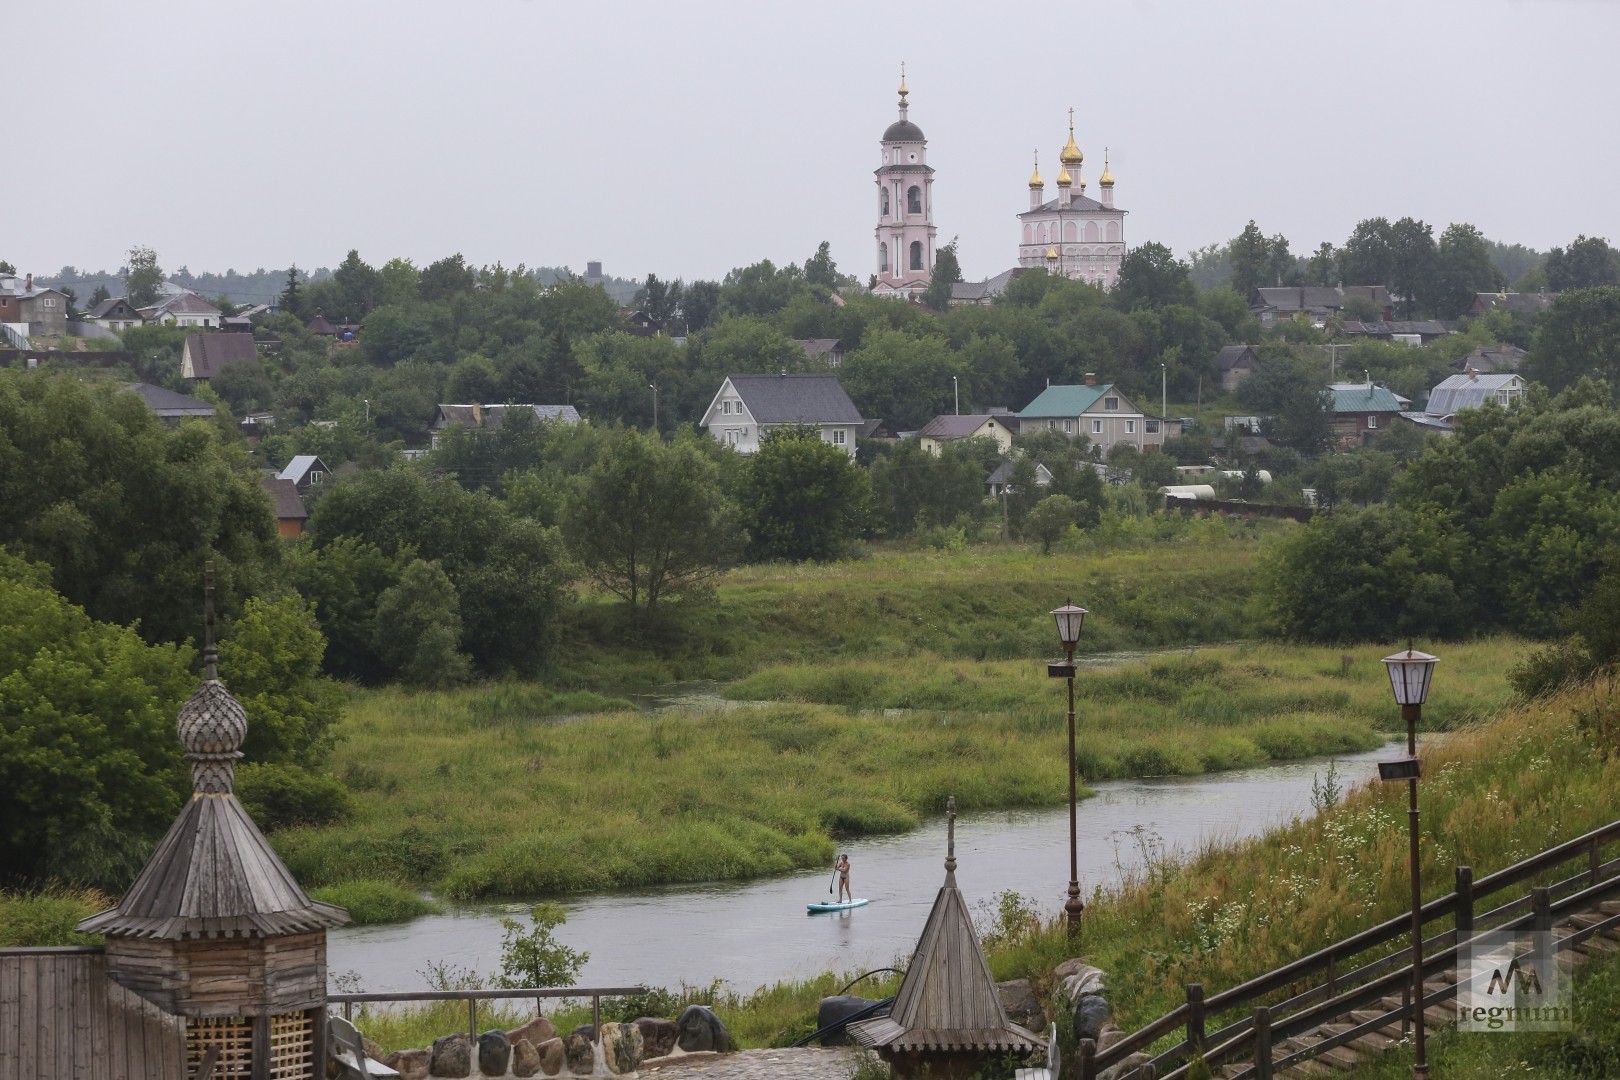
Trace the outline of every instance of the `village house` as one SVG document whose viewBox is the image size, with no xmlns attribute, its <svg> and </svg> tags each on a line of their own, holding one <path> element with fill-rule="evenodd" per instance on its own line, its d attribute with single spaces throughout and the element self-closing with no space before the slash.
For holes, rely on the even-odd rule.
<svg viewBox="0 0 1620 1080">
<path fill-rule="evenodd" d="M 1253 345 L 1243 344 L 1223 346 L 1217 353 L 1214 364 L 1219 377 L 1221 390 L 1225 393 L 1234 392 L 1239 384 L 1258 368 L 1260 359 L 1257 349 Z"/>
<path fill-rule="evenodd" d="M 525 412 L 540 421 L 578 424 L 582 419 L 573 405 L 497 404 L 474 404 L 439 404 L 430 428 L 432 449 L 439 449 L 445 430 L 458 429 L 474 432 L 487 432 L 499 430 L 509 417 Z"/>
<path fill-rule="evenodd" d="M 824 374 L 788 374 L 784 372 L 777 375 L 735 374 L 726 377 L 700 422 L 713 438 L 745 455 L 756 452 L 765 433 L 777 427 L 802 424 L 818 428 L 822 439 L 854 456 L 857 434 L 865 422 L 836 377 Z"/>
<path fill-rule="evenodd" d="M 1343 335 L 1352 340 L 1381 340 L 1413 345 L 1424 345 L 1456 331 L 1437 320 L 1416 320 L 1368 321 L 1346 320 L 1343 326 Z"/>
<path fill-rule="evenodd" d="M 798 343 L 803 347 L 806 360 L 814 366 L 837 368 L 841 365 L 844 351 L 843 342 L 839 339 L 799 339 Z"/>
<path fill-rule="evenodd" d="M 183 292 L 166 296 L 153 305 L 139 309 L 139 314 L 146 323 L 213 329 L 220 325 L 222 311 L 193 293 Z"/>
<path fill-rule="evenodd" d="M 1340 449 L 1367 445 L 1378 432 L 1386 428 L 1411 405 L 1386 388 L 1377 386 L 1369 381 L 1365 383 L 1333 383 L 1328 388 L 1331 398 L 1331 426 Z"/>
<path fill-rule="evenodd" d="M 55 289 L 36 287 L 31 273 L 22 278 L 12 275 L 0 275 L 0 324 L 16 324 L 25 328 L 20 332 L 30 337 L 63 336 L 67 331 L 68 298 L 65 293 Z M 17 347 L 27 348 L 25 342 Z"/>
<path fill-rule="evenodd" d="M 257 352 L 251 334 L 220 333 L 216 334 L 189 334 L 183 343 L 181 359 L 181 374 L 184 379 L 206 383 L 230 365 L 257 360 Z"/>
<path fill-rule="evenodd" d="M 1339 317 L 1349 301 L 1360 299 L 1369 302 L 1384 320 L 1393 318 L 1393 302 L 1388 289 L 1381 285 L 1323 287 L 1313 286 L 1261 287 L 1252 291 L 1250 298 L 1250 309 L 1266 327 L 1301 314 L 1307 316 L 1313 325 L 1320 327 L 1330 318 Z"/>
<path fill-rule="evenodd" d="M 187 418 L 212 419 L 215 415 L 215 406 L 205 401 L 161 387 L 139 382 L 129 384 L 127 388 L 142 398 L 150 410 L 167 424 L 174 425 Z"/>
<path fill-rule="evenodd" d="M 127 330 L 144 325 L 145 320 L 125 297 L 113 297 L 102 301 L 86 314 L 84 321 L 99 326 L 116 333 L 121 333 Z"/>
<path fill-rule="evenodd" d="M 267 469 L 261 484 L 270 497 L 277 523 L 278 535 L 284 539 L 297 539 L 302 534 L 309 515 L 300 495 L 298 487 L 294 481 L 275 474 Z"/>
<path fill-rule="evenodd" d="M 999 463 L 986 480 L 986 494 L 992 498 L 999 498 L 1004 494 L 1018 494 L 1012 483 L 1012 477 L 1017 461 L 1010 458 Z M 1050 470 L 1043 464 L 1036 462 L 1034 469 L 1036 486 L 1042 488 L 1049 487 L 1053 479 Z"/>
<path fill-rule="evenodd" d="M 938 415 L 916 433 L 924 450 L 937 457 L 946 442 L 975 438 L 986 438 L 994 441 L 1003 455 L 1011 448 L 1014 431 L 1018 422 L 1016 417 L 1005 414 L 974 414 L 970 415 Z"/>
<path fill-rule="evenodd" d="M 317 455 L 296 455 L 277 475 L 279 479 L 291 481 L 300 495 L 306 492 L 312 487 L 322 483 L 332 472 Z"/>
<path fill-rule="evenodd" d="M 1472 371 L 1450 376 L 1436 385 L 1431 391 L 1423 413 L 1411 412 L 1403 414 L 1404 418 L 1424 429 L 1448 436 L 1452 434 L 1457 413 L 1465 409 L 1478 409 L 1492 402 L 1504 408 L 1512 407 L 1522 402 L 1527 385 L 1524 379 L 1515 373 L 1484 373 Z"/>
<path fill-rule="evenodd" d="M 1019 433 L 1026 433 L 1040 430 L 1055 431 L 1069 436 L 1084 435 L 1105 453 L 1121 443 L 1141 450 L 1162 447 L 1165 438 L 1164 423 L 1162 417 L 1146 415 L 1112 384 L 1098 384 L 1094 374 L 1086 373 L 1084 385 L 1049 386 L 1017 415 Z"/>
<path fill-rule="evenodd" d="M 1482 374 L 1516 372 L 1527 355 L 1525 350 L 1509 344 L 1481 345 L 1471 352 L 1451 362 L 1450 367 L 1457 372 L 1477 371 Z"/>
<path fill-rule="evenodd" d="M 1494 311 L 1503 311 L 1513 315 L 1538 316 L 1550 307 L 1559 294 L 1542 292 L 1530 293 L 1506 292 L 1478 292 L 1468 314 L 1479 316 Z"/>
</svg>

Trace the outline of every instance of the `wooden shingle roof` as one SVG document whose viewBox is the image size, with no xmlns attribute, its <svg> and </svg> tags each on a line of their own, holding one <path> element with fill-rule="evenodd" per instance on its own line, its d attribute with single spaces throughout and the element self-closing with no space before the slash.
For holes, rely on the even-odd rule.
<svg viewBox="0 0 1620 1080">
<path fill-rule="evenodd" d="M 1008 1019 L 972 926 L 970 914 L 955 881 L 954 832 L 955 805 L 954 796 L 947 803 L 948 850 L 945 881 L 937 895 L 900 988 L 889 1014 L 848 1025 L 849 1035 L 864 1046 L 904 1051 L 1022 1052 L 1043 1048 L 1045 1040 Z"/>
</svg>

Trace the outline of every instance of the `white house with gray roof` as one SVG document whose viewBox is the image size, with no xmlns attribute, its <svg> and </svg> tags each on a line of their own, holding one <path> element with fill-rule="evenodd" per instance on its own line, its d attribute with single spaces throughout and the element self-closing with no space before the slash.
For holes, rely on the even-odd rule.
<svg viewBox="0 0 1620 1080">
<path fill-rule="evenodd" d="M 777 427 L 802 424 L 819 428 L 822 440 L 843 449 L 853 457 L 857 433 L 865 421 L 835 376 L 823 374 L 782 374 L 775 375 L 735 374 L 727 376 L 700 423 L 716 440 L 746 455 L 757 451 L 763 434 Z"/>
</svg>

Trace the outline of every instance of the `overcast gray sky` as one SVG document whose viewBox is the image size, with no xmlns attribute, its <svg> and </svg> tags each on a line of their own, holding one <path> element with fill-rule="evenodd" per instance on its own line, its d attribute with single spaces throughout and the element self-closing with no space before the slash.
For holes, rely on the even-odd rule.
<svg viewBox="0 0 1620 1080">
<path fill-rule="evenodd" d="M 1491 238 L 1545 249 L 1584 232 L 1618 240 L 1620 3 L 1598 0 L 1369 0 L 1359 3 L 1151 0 L 1066 3 L 627 2 L 563 4 L 545 0 L 305 0 L 47 4 L 0 0 L 0 84 L 10 101 L 0 257 L 42 275 L 65 265 L 115 269 L 132 243 L 155 247 L 166 270 L 336 265 L 352 246 L 376 266 L 396 254 L 422 263 L 459 250 L 473 263 L 583 266 L 591 258 L 617 276 L 712 277 L 759 259 L 802 262 L 825 238 L 842 270 L 870 274 L 879 135 L 894 118 L 899 63 L 906 60 L 913 118 L 928 136 L 940 243 L 959 235 L 963 273 L 972 280 L 1012 266 L 1034 147 L 1051 182 L 1072 104 L 1092 195 L 1109 145 L 1129 242 L 1162 241 L 1178 253 L 1233 237 L 1251 217 L 1303 253 L 1372 215 L 1472 222 Z"/>
</svg>

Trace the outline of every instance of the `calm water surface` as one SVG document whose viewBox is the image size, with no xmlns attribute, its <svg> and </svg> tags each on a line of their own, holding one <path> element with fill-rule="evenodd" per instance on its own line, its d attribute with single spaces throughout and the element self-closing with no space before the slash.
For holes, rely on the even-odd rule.
<svg viewBox="0 0 1620 1080">
<path fill-rule="evenodd" d="M 932 819 L 914 834 L 849 842 L 854 893 L 873 902 L 850 912 L 808 916 L 804 904 L 827 898 L 831 869 L 751 882 L 678 886 L 573 896 L 562 901 L 569 917 L 558 939 L 591 955 L 578 981 L 583 986 L 706 984 L 717 978 L 740 990 L 829 970 L 858 971 L 888 965 L 910 952 L 943 878 L 944 820 Z M 1325 773 L 1329 759 L 1319 758 L 1196 777 L 1107 781 L 1094 785 L 1098 795 L 1081 803 L 1078 812 L 1080 878 L 1083 892 L 1111 884 L 1161 851 L 1191 851 L 1205 841 L 1243 838 L 1311 812 L 1312 779 Z M 334 979 L 352 971 L 367 992 L 426 990 L 425 970 L 432 962 L 485 973 L 499 970 L 502 913 L 523 919 L 525 906 L 517 904 L 460 907 L 405 924 L 333 930 L 329 936 L 329 972 Z M 961 814 L 957 822 L 958 885 L 973 910 L 1008 889 L 1034 899 L 1046 913 L 1059 912 L 1068 882 L 1068 817 L 1067 809 Z M 1376 774 L 1375 761 L 1392 753 L 1384 749 L 1338 757 L 1340 781 L 1351 786 Z"/>
</svg>

